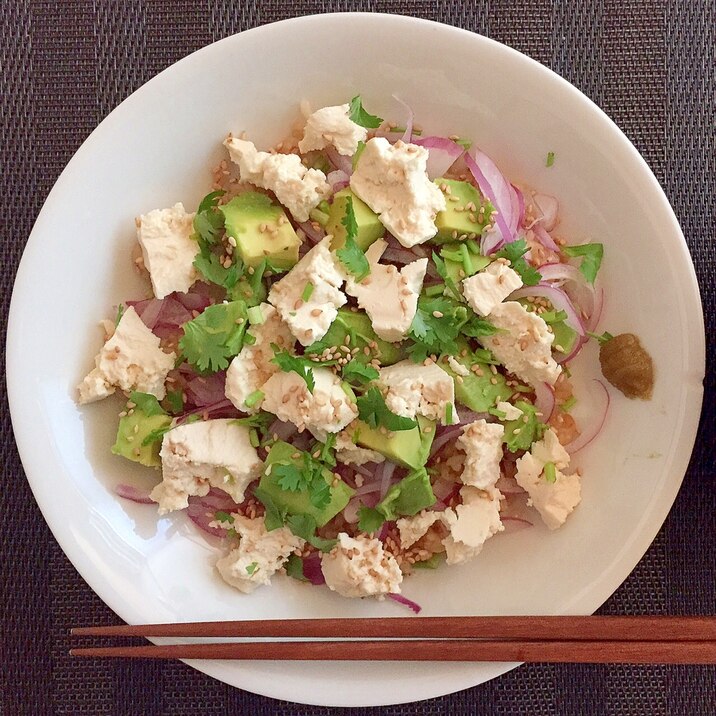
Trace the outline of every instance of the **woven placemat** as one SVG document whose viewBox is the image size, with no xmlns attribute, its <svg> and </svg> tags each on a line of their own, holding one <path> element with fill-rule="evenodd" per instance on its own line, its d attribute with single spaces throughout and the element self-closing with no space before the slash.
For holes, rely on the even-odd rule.
<svg viewBox="0 0 716 716">
<path fill-rule="evenodd" d="M 706 0 L 602 0 L 549 2 L 545 0 L 409 0 L 348 2 L 323 0 L 233 2 L 229 0 L 6 0 L 0 4 L 0 98 L 2 190 L 0 194 L 2 334 L 15 270 L 34 220 L 55 179 L 82 141 L 111 109 L 160 70 L 199 47 L 233 33 L 294 15 L 343 10 L 392 12 L 425 17 L 479 32 L 511 45 L 557 71 L 602 106 L 632 140 L 662 182 L 680 220 L 696 265 L 705 307 L 708 353 L 713 356 L 716 263 L 713 200 L 715 194 L 714 81 L 716 3 Z M 179 663 L 76 662 L 67 657 L 67 629 L 76 623 L 111 623 L 116 619 L 80 578 L 52 538 L 29 491 L 14 445 L 3 386 L 0 440 L 4 462 L 0 508 L 0 609 L 2 616 L 2 655 L 0 710 L 1 714 L 224 715 L 323 714 L 343 712 L 274 701 L 223 685 Z M 623 714 L 628 716 L 716 713 L 716 671 L 712 668 L 530 665 L 481 686 L 451 696 L 400 707 L 360 710 L 366 714 Z M 692 462 L 676 504 L 658 538 L 627 581 L 604 607 L 603 613 L 716 613 L 716 485 L 714 479 L 714 377 L 709 369 L 701 429 Z"/>
</svg>

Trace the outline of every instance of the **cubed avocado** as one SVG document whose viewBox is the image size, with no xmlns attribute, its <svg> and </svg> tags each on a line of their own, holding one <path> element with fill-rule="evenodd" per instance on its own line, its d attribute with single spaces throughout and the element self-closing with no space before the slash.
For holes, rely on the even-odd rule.
<svg viewBox="0 0 716 716">
<path fill-rule="evenodd" d="M 446 210 L 437 213 L 435 223 L 439 231 L 431 240 L 436 243 L 440 243 L 453 241 L 459 237 L 472 237 L 479 236 L 483 228 L 489 221 L 493 209 L 490 203 L 485 201 L 476 187 L 468 182 L 444 178 L 437 178 L 433 182 L 438 185 L 445 194 L 447 201 Z M 480 208 L 484 206 L 484 212 L 480 214 Z"/>
<path fill-rule="evenodd" d="M 132 413 L 120 418 L 115 444 L 111 448 L 112 453 L 149 467 L 154 467 L 162 465 L 159 454 L 162 440 L 163 430 L 171 424 L 172 418 L 162 412 L 149 415 L 136 407 Z M 144 445 L 144 441 L 150 437 L 154 433 L 155 438 Z"/>
<path fill-rule="evenodd" d="M 493 375 L 490 365 L 480 360 L 477 355 L 464 345 L 461 350 L 453 357 L 469 371 L 469 375 L 461 376 L 462 380 L 457 380 L 457 374 L 453 371 L 448 362 L 448 355 L 444 354 L 439 357 L 438 365 L 454 378 L 455 392 L 456 401 L 476 412 L 484 412 L 495 406 L 496 402 L 507 400 L 514 391 L 506 383 L 505 377 L 499 373 Z M 461 354 L 467 349 L 466 356 Z"/>
<path fill-rule="evenodd" d="M 289 268 L 297 263 L 299 248 L 301 242 L 281 206 L 274 202 L 267 195 L 256 192 L 246 192 L 235 197 L 220 208 L 224 216 L 226 233 L 236 240 L 238 254 L 248 266 L 255 266 L 265 258 L 279 268 Z"/>
<path fill-rule="evenodd" d="M 528 450 L 534 441 L 541 439 L 543 435 L 545 427 L 537 415 L 535 407 L 530 402 L 518 400 L 514 403 L 515 407 L 521 410 L 523 414 L 515 420 L 504 422 L 504 432 L 503 441 L 507 446 L 510 451 L 515 452 L 522 450 Z"/>
<path fill-rule="evenodd" d="M 346 206 L 348 197 L 352 198 L 352 204 L 357 226 L 356 243 L 364 251 L 374 242 L 385 234 L 385 230 L 378 217 L 365 203 L 352 192 L 350 188 L 346 187 L 335 194 L 329 212 L 329 218 L 325 228 L 327 234 L 334 235 L 330 247 L 335 250 L 342 247 L 345 241 L 346 230 L 342 223 L 346 213 Z"/>
<path fill-rule="evenodd" d="M 359 421 L 356 424 L 353 435 L 354 442 L 360 446 L 375 450 L 391 460 L 407 467 L 417 469 L 423 466 L 427 462 L 435 433 L 435 426 L 433 422 L 421 416 L 417 416 L 418 426 L 408 430 L 383 433 L 378 429 L 374 429 Z"/>
<path fill-rule="evenodd" d="M 294 457 L 299 451 L 291 445 L 282 441 L 278 441 L 270 448 L 266 461 L 267 470 L 260 480 L 259 488 L 271 498 L 278 509 L 289 515 L 309 515 L 314 519 L 318 527 L 323 526 L 345 508 L 355 491 L 342 480 L 333 486 L 334 476 L 330 469 L 324 468 L 323 477 L 330 486 L 330 500 L 324 508 L 316 508 L 311 502 L 308 490 L 289 491 L 282 488 L 272 468 L 275 464 L 294 464 L 298 467 L 302 465 L 301 458 Z"/>
<path fill-rule="evenodd" d="M 392 486 L 387 492 L 384 498 L 376 505 L 376 509 L 382 513 L 388 520 L 394 520 L 400 516 L 412 516 L 434 504 L 436 499 L 432 489 L 429 476 L 425 468 L 421 467 L 412 471 L 398 483 Z"/>
<path fill-rule="evenodd" d="M 370 319 L 365 313 L 352 311 L 347 308 L 341 308 L 325 336 L 320 340 L 306 347 L 304 353 L 309 355 L 320 354 L 327 348 L 345 345 L 346 336 L 350 336 L 350 347 L 360 349 L 354 358 L 361 362 L 366 363 L 377 357 L 382 365 L 390 365 L 404 358 L 404 354 L 399 344 L 389 343 L 379 338 L 373 330 Z M 365 353 L 365 347 L 369 348 L 370 354 Z"/>
</svg>

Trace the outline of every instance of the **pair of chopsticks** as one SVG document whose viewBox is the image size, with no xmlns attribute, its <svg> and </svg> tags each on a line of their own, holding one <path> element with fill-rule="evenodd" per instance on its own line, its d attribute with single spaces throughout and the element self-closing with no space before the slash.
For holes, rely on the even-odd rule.
<svg viewBox="0 0 716 716">
<path fill-rule="evenodd" d="M 299 620 L 267 620 L 89 627 L 71 629 L 72 636 L 208 638 L 225 637 L 282 639 L 277 641 L 194 643 L 73 648 L 69 653 L 74 656 L 179 659 L 394 661 L 518 661 L 523 662 L 716 664 L 716 617 L 542 616 L 483 617 L 370 618 Z M 310 641 L 291 641 L 306 638 Z"/>
</svg>

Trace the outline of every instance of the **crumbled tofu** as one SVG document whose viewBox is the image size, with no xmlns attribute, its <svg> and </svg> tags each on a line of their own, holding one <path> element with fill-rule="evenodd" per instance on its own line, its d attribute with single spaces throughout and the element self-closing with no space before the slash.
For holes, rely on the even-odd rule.
<svg viewBox="0 0 716 716">
<path fill-rule="evenodd" d="M 264 394 L 263 409 L 276 415 L 280 420 L 293 423 L 300 431 L 307 429 L 319 440 L 325 441 L 327 433 L 338 433 L 357 417 L 358 411 L 354 402 L 350 399 L 341 386 L 341 379 L 328 368 L 318 367 L 312 369 L 315 382 L 313 393 L 309 392 L 306 384 L 302 377 L 294 372 L 278 372 L 271 376 L 262 387 Z"/>
<path fill-rule="evenodd" d="M 360 282 L 349 276 L 346 283 L 346 292 L 357 299 L 359 307 L 365 311 L 371 320 L 374 331 L 380 338 L 389 342 L 398 342 L 405 338 L 416 313 L 418 300 L 428 264 L 427 258 L 418 259 L 400 268 L 390 264 L 380 264 L 379 260 L 388 245 L 384 240 L 380 239 L 371 245 L 365 253 L 370 265 L 370 274 Z"/>
<path fill-rule="evenodd" d="M 487 493 L 472 486 L 464 486 L 460 491 L 463 502 L 454 509 L 446 509 L 442 519 L 451 532 L 443 541 L 446 551 L 446 564 L 458 564 L 473 558 L 479 554 L 488 539 L 504 529 L 499 514 L 501 494 L 494 489 Z"/>
<path fill-rule="evenodd" d="M 330 195 L 332 191 L 324 173 L 319 170 L 306 168 L 297 154 L 271 154 L 267 152 L 258 151 L 252 142 L 229 136 L 224 143 L 228 150 L 231 160 L 239 166 L 241 181 L 273 192 L 280 203 L 288 209 L 297 221 L 304 222 L 309 219 L 309 212 Z"/>
<path fill-rule="evenodd" d="M 504 421 L 511 421 L 519 419 L 523 415 L 523 411 L 515 406 L 505 401 L 501 401 L 496 404 L 496 410 L 504 414 Z"/>
<path fill-rule="evenodd" d="M 217 561 L 216 565 L 219 572 L 226 582 L 244 593 L 253 592 L 258 586 L 270 584 L 270 578 L 279 569 L 294 550 L 303 548 L 305 541 L 294 535 L 286 526 L 270 531 L 266 530 L 263 517 L 251 519 L 237 514 L 233 516 L 233 525 L 240 538 L 239 546 Z"/>
<path fill-rule="evenodd" d="M 372 138 L 367 142 L 350 180 L 351 189 L 379 216 L 381 222 L 397 239 L 404 247 L 409 247 L 426 242 L 437 233 L 435 219 L 438 212 L 446 209 L 445 196 L 428 177 L 426 169 L 428 156 L 428 149 L 399 140 L 392 145 L 384 138 Z"/>
<path fill-rule="evenodd" d="M 390 366 L 381 368 L 378 384 L 386 389 L 385 401 L 388 408 L 397 415 L 412 418 L 419 414 L 443 424 L 459 423 L 459 419 L 454 401 L 454 383 L 452 377 L 435 363 L 431 362 L 427 365 L 416 364 L 407 359 Z"/>
<path fill-rule="evenodd" d="M 166 395 L 165 384 L 167 374 L 174 366 L 176 355 L 172 353 L 167 354 L 160 347 L 160 340 L 141 320 L 133 307 L 128 307 L 124 312 L 113 334 L 101 349 L 95 360 L 95 368 L 87 375 L 79 386 L 79 402 L 83 404 L 104 398 L 113 393 L 117 387 L 124 391 L 134 390 L 151 394 L 162 400 Z"/>
<path fill-rule="evenodd" d="M 448 356 L 447 362 L 451 370 L 457 375 L 465 377 L 470 375 L 469 369 L 461 363 L 453 356 Z"/>
<path fill-rule="evenodd" d="M 250 407 L 245 402 L 247 398 L 261 388 L 266 381 L 275 373 L 279 371 L 279 366 L 272 362 L 275 353 L 271 347 L 272 343 L 285 350 L 293 348 L 294 341 L 293 335 L 274 307 L 267 303 L 261 303 L 260 308 L 264 319 L 263 323 L 252 325 L 247 332 L 256 339 L 253 345 L 245 345 L 240 352 L 232 361 L 227 371 L 225 387 L 226 396 L 238 410 L 250 413 L 259 412 L 262 401 L 253 402 Z"/>
<path fill-rule="evenodd" d="M 400 586 L 403 576 L 397 562 L 393 556 L 384 550 L 382 542 L 376 538 L 370 538 L 360 535 L 354 539 L 345 533 L 339 533 L 338 542 L 331 552 L 322 555 L 321 566 L 328 588 L 346 597 L 361 597 L 381 595 L 391 593 L 400 593 Z"/>
<path fill-rule="evenodd" d="M 182 203 L 177 203 L 171 208 L 152 211 L 137 218 L 137 237 L 142 250 L 144 265 L 149 273 L 154 293 L 157 298 L 161 299 L 175 291 L 186 293 L 199 276 L 193 264 L 199 250 L 198 242 L 192 238 L 194 213 L 187 213 Z"/>
<path fill-rule="evenodd" d="M 493 487 L 500 476 L 500 463 L 503 456 L 502 441 L 504 433 L 504 427 L 498 423 L 487 423 L 483 418 L 466 426 L 456 442 L 458 448 L 465 453 L 464 465 L 461 479 L 464 484 L 473 486 L 484 490 Z"/>
<path fill-rule="evenodd" d="M 536 508 L 547 527 L 553 530 L 561 526 L 581 500 L 581 479 L 578 473 L 566 474 L 561 472 L 569 466 L 569 455 L 560 443 L 554 431 L 550 429 L 545 432 L 543 439 L 533 444 L 532 449 L 517 461 L 516 481 L 529 494 L 529 503 Z M 549 483 L 543 473 L 546 463 L 554 463 L 556 480 Z"/>
<path fill-rule="evenodd" d="M 344 278 L 329 247 L 331 238 L 326 237 L 309 251 L 283 278 L 272 285 L 267 300 L 275 306 L 280 316 L 300 343 L 305 346 L 323 338 L 337 315 L 337 309 L 346 303 L 346 297 L 340 289 L 343 283 Z M 307 283 L 314 286 L 307 300 L 303 298 Z"/>
<path fill-rule="evenodd" d="M 533 386 L 540 382 L 545 382 L 553 386 L 561 372 L 561 368 L 552 357 L 551 348 L 554 338 L 544 320 L 534 312 L 529 312 L 518 301 L 507 301 L 496 306 L 490 314 L 490 320 L 499 331 L 492 335 L 479 338 L 484 347 L 489 349 L 508 371 Z"/>
<path fill-rule="evenodd" d="M 164 435 L 160 454 L 162 462 L 162 482 L 153 489 L 151 496 L 159 505 L 159 514 L 186 508 L 189 496 L 205 496 L 213 486 L 225 491 L 237 503 L 243 502 L 246 486 L 259 476 L 263 465 L 249 439 L 249 430 L 229 419 L 216 419 L 178 425 Z"/>
<path fill-rule="evenodd" d="M 353 440 L 349 430 L 343 430 L 337 434 L 336 445 L 336 460 L 340 463 L 347 464 L 351 464 L 359 466 L 371 462 L 378 463 L 383 462 L 386 458 L 380 453 L 370 449 L 357 446 Z"/>
<path fill-rule="evenodd" d="M 494 261 L 482 271 L 463 280 L 462 285 L 463 294 L 467 302 L 474 312 L 481 316 L 488 316 L 497 305 L 501 303 L 514 291 L 518 289 L 523 285 L 521 277 L 511 268 L 501 261 Z"/>
<path fill-rule="evenodd" d="M 299 150 L 303 153 L 314 150 L 320 150 L 330 145 L 336 148 L 339 154 L 346 156 L 351 156 L 357 151 L 359 141 L 365 141 L 367 136 L 367 129 L 353 122 L 349 117 L 349 104 L 325 107 L 314 112 L 308 117 L 303 138 L 298 144 Z"/>
<path fill-rule="evenodd" d="M 442 520 L 443 513 L 430 510 L 424 510 L 416 515 L 409 517 L 402 517 L 397 520 L 396 524 L 400 534 L 400 540 L 401 548 L 406 549 L 410 547 L 423 537 L 434 523 Z"/>
</svg>

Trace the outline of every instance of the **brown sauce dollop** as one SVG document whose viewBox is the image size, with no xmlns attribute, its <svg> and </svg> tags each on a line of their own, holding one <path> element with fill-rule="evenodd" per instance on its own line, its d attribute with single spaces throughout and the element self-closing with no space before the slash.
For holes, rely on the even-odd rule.
<svg viewBox="0 0 716 716">
<path fill-rule="evenodd" d="M 652 397 L 654 382 L 654 368 L 652 358 L 642 345 L 636 335 L 628 333 L 615 336 L 602 344 L 600 348 L 599 358 L 603 375 L 616 388 L 629 398 L 638 398 L 646 401 Z"/>
</svg>

